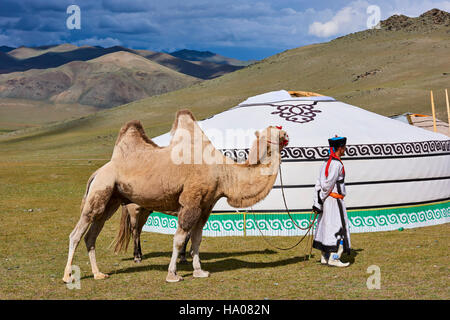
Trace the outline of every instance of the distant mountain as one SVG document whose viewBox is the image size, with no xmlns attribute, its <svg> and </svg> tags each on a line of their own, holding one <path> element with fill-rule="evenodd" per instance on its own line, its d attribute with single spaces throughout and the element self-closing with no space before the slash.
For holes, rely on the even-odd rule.
<svg viewBox="0 0 450 320">
<path fill-rule="evenodd" d="M 53 103 L 63 103 L 67 104 L 74 103 L 102 108 L 108 108 L 123 104 L 150 96 L 179 89 L 200 81 L 199 79 L 179 73 L 131 52 L 118 51 L 87 61 L 73 61 L 58 67 L 45 70 L 34 69 L 26 71 L 0 75 L 0 97 L 33 100 L 44 100 Z"/>
<path fill-rule="evenodd" d="M 5 130 L 12 130 L 23 127 L 41 125 L 46 122 L 63 120 L 76 116 L 83 116 L 96 111 L 100 108 L 109 108 L 151 96 L 165 93 L 183 88 L 204 80 L 212 79 L 243 68 L 242 66 L 204 61 L 189 61 L 164 53 L 147 50 L 135 50 L 120 46 L 105 48 L 98 46 L 85 46 L 79 47 L 69 44 L 14 48 L 4 46 L 0 52 L 0 111 L 1 123 Z"/>
<path fill-rule="evenodd" d="M 243 61 L 232 58 L 225 57 L 221 55 L 207 51 L 200 51 L 185 49 L 173 52 L 169 54 L 184 60 L 193 61 L 204 61 L 221 64 L 244 67 L 252 63 L 251 62 Z"/>
<path fill-rule="evenodd" d="M 11 50 L 8 54 L 18 59 L 26 59 L 44 54 L 48 52 L 65 52 L 74 50 L 79 48 L 77 46 L 70 44 L 62 44 L 60 45 L 47 46 L 35 47 L 28 47 L 22 46 L 13 50 Z"/>
<path fill-rule="evenodd" d="M 16 48 L 15 49 L 8 52 L 9 55 L 17 59 L 24 59 L 32 57 L 40 54 L 40 50 L 36 50 L 36 49 L 23 46 Z"/>
<path fill-rule="evenodd" d="M 176 57 L 166 53 L 150 51 L 146 50 L 135 50 L 135 52 L 150 60 L 154 61 L 160 64 L 184 74 L 190 75 L 198 78 L 205 79 L 210 79 L 215 78 L 224 74 L 238 70 L 243 67 L 209 62 L 201 63 L 196 62 L 198 61 L 187 61 Z"/>
<path fill-rule="evenodd" d="M 0 46 L 0 52 L 5 52 L 3 53 L 11 52 L 9 51 L 16 49 L 13 47 L 6 46 L 2 45 L 4 46 Z"/>
<path fill-rule="evenodd" d="M 96 46 L 87 46 L 79 47 L 69 44 L 62 44 L 61 45 L 34 47 L 21 47 L 11 50 L 7 54 L 16 60 L 10 59 L 2 64 L 0 59 L 0 74 L 35 69 L 44 69 L 57 67 L 73 61 L 86 61 L 97 58 L 110 53 L 121 51 L 125 51 L 137 54 L 171 69 L 201 79 L 211 79 L 243 68 L 243 66 L 239 66 L 239 61 L 219 56 L 211 53 L 209 60 L 214 60 L 219 62 L 211 62 L 202 64 L 194 63 L 195 61 L 189 61 L 164 53 L 146 50 L 135 50 L 120 46 L 115 46 L 107 48 Z M 228 59 L 235 64 L 224 63 Z"/>
<path fill-rule="evenodd" d="M 9 72 L 9 70 L 16 69 L 20 69 L 22 66 L 20 61 L 6 53 L 0 51 L 0 74 L 5 72 Z"/>
<path fill-rule="evenodd" d="M 20 47 L 8 53 L 8 55 L 17 59 L 15 63 L 8 68 L 0 68 L 0 73 L 6 73 L 18 71 L 24 71 L 32 69 L 44 69 L 57 67 L 73 61 L 86 61 L 111 53 L 121 51 L 127 51 L 131 52 L 133 50 L 119 46 L 114 46 L 109 48 L 93 47 L 86 46 L 84 47 L 78 47 L 70 45 L 62 45 L 42 50 L 34 48 Z"/>
</svg>

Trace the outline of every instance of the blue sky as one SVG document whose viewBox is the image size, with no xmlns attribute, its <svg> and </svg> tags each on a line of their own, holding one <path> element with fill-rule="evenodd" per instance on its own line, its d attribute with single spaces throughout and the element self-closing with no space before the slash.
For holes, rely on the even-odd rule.
<svg viewBox="0 0 450 320">
<path fill-rule="evenodd" d="M 385 19 L 394 14 L 403 14 L 409 16 L 416 16 L 435 7 L 450 12 L 450 1 L 435 0 L 390 0 L 368 1 L 318 0 L 314 1 L 296 0 L 110 0 L 87 1 L 83 0 L 0 0 L 0 45 L 19 46 L 32 46 L 68 43 L 79 45 L 99 45 L 104 47 L 120 45 L 136 49 L 144 49 L 169 52 L 180 49 L 208 50 L 241 60 L 260 59 L 285 50 L 309 44 L 327 41 L 342 35 L 366 29 L 369 16 L 366 9 L 371 5 L 377 5 L 380 9 L 380 18 Z M 69 16 L 66 12 L 67 7 L 72 4 L 79 5 L 81 12 L 81 30 L 69 30 L 66 26 L 66 21 Z"/>
</svg>

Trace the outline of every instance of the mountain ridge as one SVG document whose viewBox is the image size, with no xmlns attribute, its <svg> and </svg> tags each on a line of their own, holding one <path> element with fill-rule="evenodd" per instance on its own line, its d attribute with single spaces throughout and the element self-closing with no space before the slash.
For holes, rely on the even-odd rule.
<svg viewBox="0 0 450 320">
<path fill-rule="evenodd" d="M 77 154 L 92 154 L 95 148 L 95 155 L 106 156 L 110 153 L 110 145 L 122 124 L 129 120 L 138 119 L 142 121 L 150 138 L 168 131 L 173 120 L 173 116 L 177 110 L 186 108 L 191 110 L 198 120 L 205 118 L 234 106 L 250 96 L 281 89 L 310 91 L 333 97 L 341 101 L 384 115 L 400 114 L 406 112 L 430 114 L 429 90 L 434 90 L 437 118 L 446 116 L 443 88 L 448 87 L 450 70 L 449 51 L 450 46 L 449 27 L 440 23 L 436 28 L 413 31 L 377 29 L 362 31 L 344 36 L 325 43 L 315 44 L 284 51 L 235 72 L 210 80 L 201 82 L 179 90 L 147 98 L 74 120 L 62 122 L 35 129 L 29 129 L 1 136 L 6 152 L 22 148 L 28 152 L 40 150 L 39 145 L 50 143 L 55 150 L 67 152 L 66 156 L 74 156 L 64 145 L 68 142 L 77 146 Z M 98 140 L 90 138 L 98 135 L 112 137 L 105 140 L 105 147 L 97 147 Z"/>
<path fill-rule="evenodd" d="M 253 62 L 251 62 L 238 60 L 233 58 L 225 57 L 219 54 L 214 53 L 210 51 L 201 51 L 185 49 L 180 50 L 169 53 L 171 55 L 178 58 L 189 61 L 203 61 L 215 63 L 240 67 L 247 66 Z"/>
<path fill-rule="evenodd" d="M 418 17 L 410 17 L 403 15 L 394 15 L 385 20 L 380 22 L 381 28 L 392 31 L 397 31 L 401 30 L 406 31 L 415 31 L 426 30 L 432 28 L 436 28 L 442 25 L 447 27 L 450 26 L 450 13 L 436 8 L 434 8 L 422 14 Z"/>
<path fill-rule="evenodd" d="M 198 79 L 179 73 L 133 53 L 124 51 L 117 51 L 86 61 L 73 61 L 58 67 L 41 70 L 31 70 L 9 74 L 0 75 L 0 98 L 15 98 L 37 100 L 47 100 L 58 103 L 77 103 L 102 108 L 108 108 L 156 94 L 164 93 L 168 91 L 175 90 L 200 81 Z"/>
</svg>

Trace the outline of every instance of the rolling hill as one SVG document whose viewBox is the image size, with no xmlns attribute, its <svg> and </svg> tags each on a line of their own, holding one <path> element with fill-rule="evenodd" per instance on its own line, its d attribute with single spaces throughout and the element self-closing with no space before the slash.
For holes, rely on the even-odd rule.
<svg viewBox="0 0 450 320">
<path fill-rule="evenodd" d="M 204 81 L 183 89 L 147 98 L 81 118 L 35 129 L 29 129 L 1 135 L 0 140 L 3 155 L 12 158 L 24 155 L 37 158 L 54 157 L 64 158 L 95 157 L 109 158 L 114 141 L 120 126 L 128 120 L 137 119 L 142 121 L 150 137 L 166 132 L 170 127 L 176 110 L 183 108 L 191 109 L 198 120 L 234 106 L 249 96 L 280 89 L 314 91 L 383 115 L 400 114 L 406 112 L 430 114 L 429 90 L 434 90 L 438 118 L 445 119 L 446 114 L 443 89 L 450 86 L 450 29 L 446 12 L 432 10 L 412 20 L 408 28 L 389 28 L 389 25 L 401 25 L 401 17 L 392 17 L 381 23 L 382 28 L 358 32 L 324 43 L 310 45 L 282 52 L 248 67 L 215 79 Z M 445 18 L 436 20 L 436 14 Z"/>
<path fill-rule="evenodd" d="M 87 61 L 74 61 L 59 67 L 47 69 L 43 71 L 35 69 L 21 72 L 0 75 L 0 97 L 36 100 L 47 100 L 54 103 L 62 103 L 66 104 L 75 103 L 102 108 L 112 107 L 150 96 L 182 88 L 199 81 L 198 79 L 179 73 L 135 54 L 123 51 L 118 51 Z"/>
<path fill-rule="evenodd" d="M 79 47 L 69 44 L 46 46 L 13 48 L 4 46 L 0 52 L 0 127 L 0 131 L 8 131 L 31 126 L 41 125 L 47 122 L 64 120 L 77 116 L 83 116 L 96 111 L 96 108 L 109 108 L 153 95 L 175 90 L 195 82 L 200 79 L 211 79 L 242 68 L 242 67 L 213 63 L 200 65 L 174 57 L 169 54 L 145 50 L 135 50 L 119 46 L 115 46 L 107 48 L 87 46 Z M 115 59 L 110 68 L 101 68 L 102 72 L 97 72 L 98 65 L 112 63 L 107 58 L 99 59 L 115 53 L 126 60 L 124 52 L 137 56 L 134 60 L 144 66 L 139 74 L 132 74 L 125 69 L 140 67 L 131 65 L 122 65 L 121 70 L 116 70 L 115 66 L 120 59 Z M 151 66 L 151 73 L 146 71 Z M 162 72 L 155 72 L 158 68 Z M 30 117 L 24 115 L 29 113 Z"/>
<path fill-rule="evenodd" d="M 44 47 L 45 49 L 21 47 L 7 53 L 8 57 L 14 59 L 15 63 L 10 65 L 9 68 L 0 68 L 0 73 L 8 73 L 33 69 L 43 69 L 59 67 L 60 66 L 73 61 L 86 61 L 111 53 L 121 51 L 133 51 L 130 49 L 119 46 L 115 46 L 107 48 L 86 46 L 78 47 L 68 44 L 63 44 L 63 45 Z"/>
<path fill-rule="evenodd" d="M 35 69 L 44 69 L 57 67 L 73 61 L 86 61 L 100 57 L 106 54 L 122 51 L 126 51 L 140 55 L 150 60 L 158 63 L 171 69 L 197 78 L 206 79 L 211 79 L 242 68 L 247 64 L 238 60 L 221 56 L 211 53 L 212 57 L 208 64 L 197 64 L 175 56 L 165 53 L 146 50 L 136 50 L 120 46 L 113 46 L 108 48 L 88 46 L 77 47 L 71 44 L 62 44 L 60 45 L 37 47 L 23 47 L 15 48 L 5 47 L 0 52 L 6 54 L 0 57 L 0 74 Z M 216 60 L 217 62 L 211 61 Z"/>
<path fill-rule="evenodd" d="M 4 52 L 5 53 L 9 52 L 15 49 L 14 47 L 11 47 L 3 45 L 1 46 L 0 47 L 0 52 Z"/>
<path fill-rule="evenodd" d="M 26 59 L 44 54 L 48 52 L 65 52 L 74 50 L 78 49 L 78 47 L 74 45 L 70 44 L 63 44 L 59 45 L 45 47 L 41 47 L 31 48 L 23 46 L 15 49 L 8 52 L 9 55 L 12 56 L 17 59 Z"/>
</svg>

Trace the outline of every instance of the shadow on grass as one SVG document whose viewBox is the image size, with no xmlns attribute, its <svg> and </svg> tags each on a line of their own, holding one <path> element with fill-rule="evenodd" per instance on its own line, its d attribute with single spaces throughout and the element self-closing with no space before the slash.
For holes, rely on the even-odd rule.
<svg viewBox="0 0 450 320">
<path fill-rule="evenodd" d="M 275 254 L 278 252 L 268 249 L 263 250 L 242 251 L 236 252 L 200 252 L 200 256 L 202 261 L 235 256 L 240 256 L 258 254 Z M 148 253 L 143 255 L 143 260 L 151 258 L 162 257 L 171 257 L 172 252 L 154 252 Z M 121 259 L 122 261 L 133 260 L 135 258 L 133 257 Z"/>
<path fill-rule="evenodd" d="M 295 257 L 269 262 L 251 262 L 233 258 L 227 258 L 212 262 L 204 261 L 203 256 L 209 257 L 209 260 L 233 256 L 241 256 L 253 254 L 273 254 L 277 252 L 267 249 L 266 250 L 256 251 L 251 251 L 216 253 L 207 252 L 201 253 L 202 261 L 202 269 L 206 270 L 212 273 L 217 273 L 236 270 L 244 268 L 253 269 L 273 268 L 283 266 L 294 264 L 308 260 L 308 255 Z M 167 271 L 169 263 L 169 259 L 165 264 L 138 265 L 117 270 L 112 271 L 111 274 L 133 273 L 151 271 Z M 191 261 L 188 263 L 177 263 L 177 271 L 193 271 Z M 157 252 L 151 253 L 159 257 L 163 256 L 167 257 L 171 257 L 171 252 Z M 94 276 L 90 275 L 82 278 L 83 279 L 92 278 Z M 185 274 L 182 276 L 189 276 L 193 273 Z M 310 259 L 314 258 L 314 254 L 312 254 Z"/>
<path fill-rule="evenodd" d="M 342 255 L 341 261 L 345 263 L 346 262 L 350 262 L 352 265 L 355 261 L 355 258 L 359 253 L 360 252 L 364 250 L 365 249 L 350 249 L 350 255 L 344 254 L 346 255 Z"/>
</svg>

